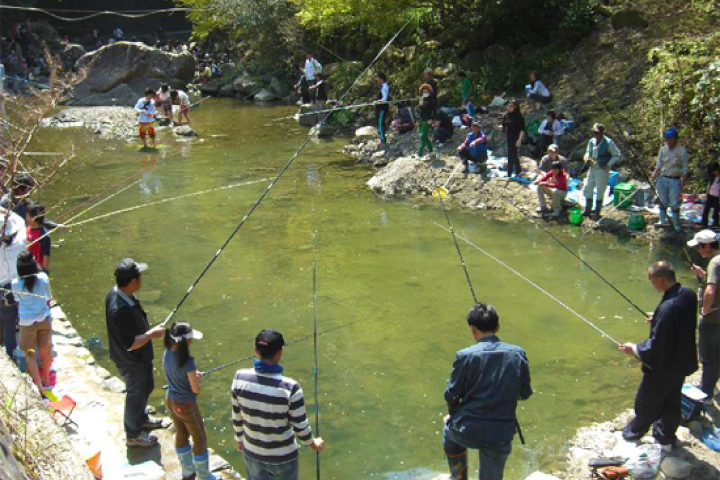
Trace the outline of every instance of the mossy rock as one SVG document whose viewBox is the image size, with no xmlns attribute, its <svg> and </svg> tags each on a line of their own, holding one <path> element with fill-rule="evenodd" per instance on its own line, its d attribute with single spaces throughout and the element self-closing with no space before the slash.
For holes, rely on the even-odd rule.
<svg viewBox="0 0 720 480">
<path fill-rule="evenodd" d="M 615 30 L 619 30 L 629 28 L 640 29 L 644 29 L 649 26 L 649 22 L 640 11 L 633 9 L 625 9 L 617 12 L 612 16 L 611 21 L 612 25 Z"/>
</svg>

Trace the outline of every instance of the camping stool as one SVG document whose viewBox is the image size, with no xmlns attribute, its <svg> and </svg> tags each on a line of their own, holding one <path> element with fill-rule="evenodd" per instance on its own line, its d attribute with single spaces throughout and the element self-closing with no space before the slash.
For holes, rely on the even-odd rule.
<svg viewBox="0 0 720 480">
<path fill-rule="evenodd" d="M 61 426 L 64 427 L 69 423 L 75 426 L 75 427 L 79 427 L 77 423 L 70 418 L 77 404 L 73 399 L 66 395 L 59 400 L 54 402 L 47 403 L 49 407 L 53 410 L 53 417 L 59 413 L 64 419 L 64 420 Z"/>
</svg>

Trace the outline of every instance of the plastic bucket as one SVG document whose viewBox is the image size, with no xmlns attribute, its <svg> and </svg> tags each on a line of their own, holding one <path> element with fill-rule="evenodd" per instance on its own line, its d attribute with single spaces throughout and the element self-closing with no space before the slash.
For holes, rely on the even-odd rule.
<svg viewBox="0 0 720 480">
<path fill-rule="evenodd" d="M 582 224 L 584 218 L 582 214 L 583 213 L 581 209 L 577 208 L 572 208 L 574 209 L 569 210 L 568 215 L 569 220 L 571 224 L 575 225 L 579 225 Z"/>
<path fill-rule="evenodd" d="M 628 228 L 632 230 L 643 230 L 646 224 L 644 216 L 637 214 L 631 214 L 628 218 Z"/>
</svg>

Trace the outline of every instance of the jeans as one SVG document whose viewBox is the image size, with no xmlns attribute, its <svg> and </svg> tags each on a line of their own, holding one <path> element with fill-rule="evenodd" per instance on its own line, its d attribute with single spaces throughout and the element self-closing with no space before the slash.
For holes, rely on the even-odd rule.
<svg viewBox="0 0 720 480">
<path fill-rule="evenodd" d="M 700 360 L 702 364 L 702 373 L 701 390 L 712 398 L 714 397 L 714 392 L 715 386 L 720 376 L 720 324 L 712 324 L 701 319 L 699 325 L 699 334 L 698 343 Z"/>
<path fill-rule="evenodd" d="M 703 210 L 702 217 L 702 227 L 708 227 L 709 223 L 710 211 L 712 210 L 713 227 L 717 227 L 720 226 L 720 197 L 716 197 L 708 194 L 706 202 Z"/>
<path fill-rule="evenodd" d="M 142 433 L 144 429 L 143 425 L 147 419 L 146 409 L 149 397 L 154 387 L 152 364 L 147 365 L 129 366 L 118 366 L 118 369 L 126 385 L 126 395 L 124 415 L 124 426 L 127 438 L 136 438 Z"/>
<path fill-rule="evenodd" d="M 299 480 L 299 459 L 280 464 L 264 463 L 244 455 L 244 459 L 246 468 L 246 474 L 247 480 Z"/>
<path fill-rule="evenodd" d="M 636 416 L 624 429 L 622 435 L 628 441 L 638 440 L 643 437 L 649 428 L 653 426 L 653 437 L 662 445 L 673 445 L 676 440 L 676 431 L 679 425 L 681 417 L 681 411 L 682 387 L 685 380 L 683 376 L 675 378 L 645 374 L 642 380 L 636 396 L 634 409 Z"/>
<path fill-rule="evenodd" d="M 479 476 L 480 480 L 502 480 L 506 463 L 512 448 L 512 443 L 492 442 L 469 442 L 458 433 L 446 425 L 443 432 L 444 450 L 448 460 L 452 480 L 467 480 L 467 448 L 472 444 L 471 448 L 479 449 L 480 471 Z"/>
<path fill-rule="evenodd" d="M 12 360 L 14 351 L 17 346 L 17 341 L 16 330 L 18 322 L 18 307 L 16 303 L 7 307 L 4 303 L 4 300 L 0 299 L 0 323 L 2 323 L 3 340 L 7 354 Z"/>
<path fill-rule="evenodd" d="M 680 209 L 681 182 L 679 179 L 660 176 L 657 181 L 656 185 L 658 197 L 661 204 L 661 209 L 663 208 Z"/>
</svg>

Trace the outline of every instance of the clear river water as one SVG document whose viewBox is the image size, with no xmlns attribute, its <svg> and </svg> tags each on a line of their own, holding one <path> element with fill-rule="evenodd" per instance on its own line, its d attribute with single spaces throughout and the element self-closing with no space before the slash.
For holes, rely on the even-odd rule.
<svg viewBox="0 0 720 480">
<path fill-rule="evenodd" d="M 206 333 L 191 349 L 201 370 L 252 354 L 254 337 L 261 328 L 278 328 L 288 341 L 312 335 L 312 231 L 316 230 L 318 325 L 320 331 L 357 321 L 318 338 L 320 430 L 328 445 L 322 456 L 323 479 L 419 478 L 447 471 L 442 448 L 443 389 L 456 351 L 473 343 L 465 318 L 472 301 L 450 236 L 431 222 L 445 222 L 438 206 L 377 198 L 365 185 L 373 170 L 356 164 L 341 153 L 344 138 L 311 143 L 258 209 L 176 315 Z M 631 406 L 640 375 L 638 365 L 619 353 L 613 344 L 547 297 L 478 251 L 460 243 L 479 299 L 493 304 L 500 313 L 501 339 L 524 346 L 530 360 L 534 395 L 517 411 L 528 443 L 523 448 L 516 439 L 506 474 L 508 480 L 521 479 L 536 469 L 551 470 L 559 466 L 577 427 L 604 420 Z M 100 139 L 81 129 L 45 129 L 41 146 L 49 150 L 77 148 L 78 155 L 64 176 L 47 188 L 42 199 L 49 208 L 64 200 L 47 217 L 63 221 L 62 211 L 115 184 L 135 179 L 141 181 L 78 220 L 119 209 L 217 187 L 273 177 L 305 139 L 307 129 L 272 120 L 295 112 L 290 106 L 265 108 L 212 99 L 191 113 L 202 141 L 176 143 L 167 131 L 159 135 L 163 146 L 157 153 L 140 153 L 137 143 Z M 54 236 L 52 287 L 74 325 L 84 338 L 99 337 L 103 345 L 93 351 L 102 365 L 113 371 L 107 352 L 103 298 L 113 283 L 114 264 L 126 256 L 151 264 L 139 295 L 154 324 L 163 320 L 269 182 L 265 181 L 173 201 L 100 220 Z M 636 342 L 646 337 L 648 328 L 634 309 L 529 221 L 501 222 L 483 214 L 454 211 L 450 213 L 457 231 L 514 267 L 618 339 Z M 660 297 L 647 282 L 646 267 L 660 257 L 674 260 L 690 285 L 687 269 L 672 252 L 654 249 L 645 243 L 602 235 L 584 235 L 573 227 L 564 227 L 555 233 L 643 308 L 653 310 Z M 243 473 L 242 457 L 235 451 L 230 418 L 230 386 L 235 367 L 205 377 L 200 402 L 212 446 Z M 304 387 L 310 419 L 314 426 L 313 343 L 311 339 L 286 348 L 284 370 Z M 303 448 L 300 478 L 315 478 L 315 455 Z M 156 385 L 164 384 L 160 366 L 161 342 L 156 342 Z M 157 387 L 150 402 L 160 406 L 164 392 Z M 470 468 L 477 470 L 477 457 L 472 455 Z"/>
</svg>

